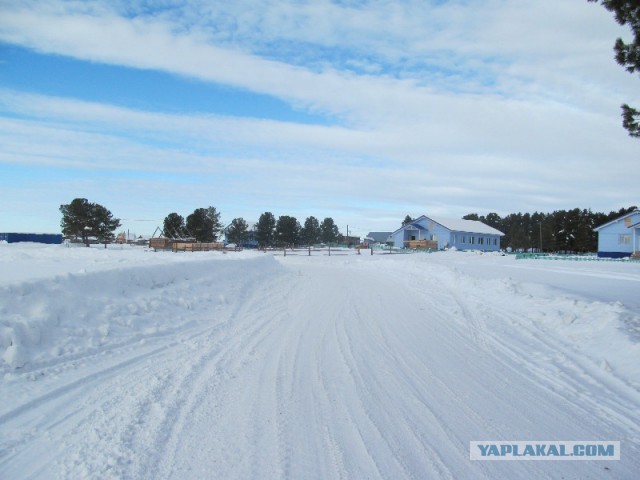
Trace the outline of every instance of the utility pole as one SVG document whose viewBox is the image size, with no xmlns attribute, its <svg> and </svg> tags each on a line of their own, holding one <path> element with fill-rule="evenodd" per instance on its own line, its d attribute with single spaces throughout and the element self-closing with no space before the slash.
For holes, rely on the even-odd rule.
<svg viewBox="0 0 640 480">
<path fill-rule="evenodd" d="M 540 228 L 540 253 L 542 253 L 542 221 L 541 219 L 539 224 Z"/>
</svg>

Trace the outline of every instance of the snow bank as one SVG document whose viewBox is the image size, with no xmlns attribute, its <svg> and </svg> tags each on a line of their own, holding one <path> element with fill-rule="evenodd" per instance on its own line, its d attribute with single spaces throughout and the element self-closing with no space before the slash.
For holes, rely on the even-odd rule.
<svg viewBox="0 0 640 480">
<path fill-rule="evenodd" d="M 636 265 L 616 265 L 614 271 L 611 264 L 585 264 L 581 262 L 558 262 L 545 271 L 540 264 L 521 265 L 512 257 L 505 258 L 491 253 L 480 256 L 472 252 L 453 252 L 432 255 L 408 256 L 399 260 L 389 274 L 413 279 L 408 283 L 421 293 L 449 291 L 459 300 L 452 311 L 463 310 L 463 318 L 468 327 L 482 330 L 482 334 L 512 342 L 526 342 L 528 338 L 542 339 L 558 352 L 554 362 L 561 366 L 569 358 L 581 362 L 581 367 L 595 375 L 600 370 L 606 370 L 640 392 L 640 311 L 628 307 L 627 303 L 634 305 L 640 288 L 640 268 Z M 629 289 L 620 291 L 611 286 L 614 279 L 621 279 Z M 510 267 L 522 267 L 525 274 L 516 279 L 509 276 L 518 271 Z M 601 301 L 590 298 L 591 292 L 597 291 L 599 296 L 611 301 Z M 528 348 L 523 344 L 522 352 Z"/>
<path fill-rule="evenodd" d="M 518 262 L 512 257 L 460 252 L 407 255 L 275 256 L 257 252 L 152 253 L 143 249 L 75 249 L 0 245 L 0 266 L 6 274 L 0 286 L 0 478 L 206 478 L 214 473 L 218 478 L 556 478 L 634 478 L 640 466 L 639 309 L 632 309 L 640 273 L 636 266 L 584 265 L 579 262 Z M 469 441 L 480 439 L 620 440 L 623 451 L 621 462 L 470 462 Z"/>
<path fill-rule="evenodd" d="M 150 336 L 166 335 L 183 330 L 191 324 L 216 321 L 215 314 L 217 307 L 237 301 L 241 291 L 251 288 L 258 282 L 276 274 L 281 269 L 271 256 L 225 255 L 220 253 L 184 254 L 157 253 L 135 250 L 68 249 L 61 247 L 22 246 L 14 249 L 2 246 L 0 264 L 13 264 L 0 285 L 0 362 L 3 370 L 22 369 L 26 370 L 91 353 L 141 341 Z M 193 304 L 197 306 L 198 312 L 191 312 Z"/>
</svg>

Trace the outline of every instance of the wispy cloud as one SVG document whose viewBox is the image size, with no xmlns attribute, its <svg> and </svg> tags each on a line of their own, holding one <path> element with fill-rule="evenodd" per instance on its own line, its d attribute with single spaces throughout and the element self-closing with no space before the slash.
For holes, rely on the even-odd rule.
<svg viewBox="0 0 640 480">
<path fill-rule="evenodd" d="M 132 187 L 142 176 L 154 174 L 159 189 L 174 184 L 172 198 L 183 194 L 204 199 L 213 190 L 226 207 L 250 218 L 265 204 L 304 211 L 324 208 L 350 217 L 371 214 L 381 218 L 415 207 L 447 215 L 465 214 L 470 210 L 549 209 L 617 204 L 623 206 L 636 189 L 629 175 L 637 162 L 637 143 L 626 137 L 619 124 L 617 106 L 634 95 L 638 83 L 616 66 L 611 56 L 611 44 L 620 31 L 604 9 L 580 0 L 523 2 L 506 0 L 429 2 L 423 0 L 350 2 L 317 1 L 313 2 L 246 0 L 240 2 L 166 1 L 161 7 L 143 2 L 24 0 L 0 4 L 0 41 L 44 53 L 137 69 L 158 71 L 276 97 L 297 108 L 324 116 L 325 125 L 187 112 L 173 114 L 70 98 L 0 88 L 0 164 L 69 170 L 74 178 L 87 180 L 101 175 L 142 201 L 149 186 Z"/>
<path fill-rule="evenodd" d="M 595 49 L 610 38 L 571 29 L 577 0 L 569 0 L 561 5 L 547 0 L 530 5 L 495 0 L 479 4 L 451 2 L 425 9 L 424 2 L 375 2 L 365 7 L 339 6 L 329 1 L 300 4 L 296 2 L 248 2 L 194 3 L 149 14 L 146 8 L 128 5 L 119 9 L 110 4 L 65 2 L 26 2 L 26 6 L 5 9 L 0 21 L 0 39 L 46 52 L 143 69 L 156 69 L 276 96 L 301 107 L 344 117 L 352 121 L 382 121 L 402 115 L 419 119 L 432 108 L 438 95 L 476 93 L 515 97 L 526 95 L 566 100 L 577 76 L 582 82 L 593 75 L 603 77 L 588 59 L 608 54 L 608 50 Z M 367 51 L 380 58 L 378 75 L 342 69 L 345 64 L 366 63 Z M 581 13 L 589 25 L 603 13 L 586 6 Z M 298 47 L 302 52 L 299 62 L 293 51 Z"/>
</svg>

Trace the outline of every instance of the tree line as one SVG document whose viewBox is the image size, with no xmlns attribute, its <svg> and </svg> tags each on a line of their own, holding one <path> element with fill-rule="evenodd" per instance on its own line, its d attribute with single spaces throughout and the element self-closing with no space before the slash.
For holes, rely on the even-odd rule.
<svg viewBox="0 0 640 480">
<path fill-rule="evenodd" d="M 291 247 L 297 245 L 312 245 L 320 243 L 335 243 L 340 233 L 332 218 L 328 217 L 321 222 L 314 216 L 308 217 L 302 226 L 295 217 L 284 215 L 277 218 L 270 212 L 263 212 L 254 228 L 255 240 L 260 248 L 277 247 Z M 185 219 L 177 213 L 171 213 L 164 219 L 163 228 L 163 236 L 170 238 L 192 238 L 196 241 L 208 242 L 214 241 L 225 232 L 229 243 L 240 245 L 245 244 L 251 232 L 248 222 L 242 217 L 234 218 L 223 233 L 218 214 L 212 206 L 205 212 L 196 212 Z"/>
<path fill-rule="evenodd" d="M 185 218 L 177 213 L 173 212 L 166 216 L 163 222 L 163 228 L 162 233 L 164 237 L 173 239 L 192 240 L 197 242 L 208 243 L 215 242 L 222 231 L 222 224 L 220 220 L 220 214 L 215 207 L 210 206 L 206 208 L 198 208 L 192 213 Z"/>
<path fill-rule="evenodd" d="M 260 216 L 255 228 L 255 238 L 260 248 L 275 247 L 292 247 L 296 245 L 313 245 L 323 243 L 327 244 L 336 243 L 340 234 L 337 226 L 331 217 L 325 217 L 321 223 L 314 215 L 306 218 L 303 225 L 294 217 L 285 215 L 277 218 L 270 212 L 265 212 Z M 243 243 L 242 231 L 235 228 L 233 220 L 228 232 L 228 239 L 234 243 Z"/>
<path fill-rule="evenodd" d="M 526 250 L 533 249 L 542 251 L 565 252 L 597 252 L 597 234 L 593 229 L 638 208 L 633 206 L 608 213 L 594 212 L 587 209 L 558 210 L 551 213 L 534 212 L 533 214 L 525 213 L 513 213 L 502 218 L 496 213 L 490 213 L 485 216 L 480 216 L 475 212 L 462 217 L 468 220 L 478 220 L 506 234 L 501 241 L 502 248 L 510 247 L 515 250 Z"/>
<path fill-rule="evenodd" d="M 270 212 L 263 212 L 254 228 L 255 239 L 261 248 L 274 247 L 291 247 L 297 245 L 312 245 L 322 243 L 336 243 L 340 235 L 339 229 L 331 217 L 327 217 L 321 222 L 314 216 L 307 217 L 302 226 L 295 217 L 284 215 L 277 218 Z M 114 231 L 122 224 L 106 207 L 83 198 L 76 198 L 68 204 L 59 206 L 62 216 L 61 225 L 62 233 L 68 238 L 80 240 L 88 246 L 90 242 L 95 240 L 106 245 L 115 239 Z M 217 241 L 224 233 L 219 213 L 213 205 L 205 208 L 197 208 L 186 218 L 174 211 L 166 216 L 163 222 L 162 235 L 168 238 L 207 243 Z M 250 233 L 249 225 L 242 217 L 232 219 L 226 230 L 228 242 L 240 245 L 245 243 Z"/>
</svg>

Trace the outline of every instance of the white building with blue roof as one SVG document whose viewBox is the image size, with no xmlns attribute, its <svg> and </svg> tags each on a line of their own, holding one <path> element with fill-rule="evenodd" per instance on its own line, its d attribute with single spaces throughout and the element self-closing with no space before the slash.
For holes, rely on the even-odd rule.
<svg viewBox="0 0 640 480">
<path fill-rule="evenodd" d="M 400 228 L 391 234 L 394 246 L 398 248 L 405 248 L 410 241 L 421 240 L 437 241 L 438 249 L 455 248 L 463 250 L 500 251 L 500 237 L 505 236 L 502 232 L 479 221 L 436 217 L 429 217 L 423 215 Z"/>
</svg>

